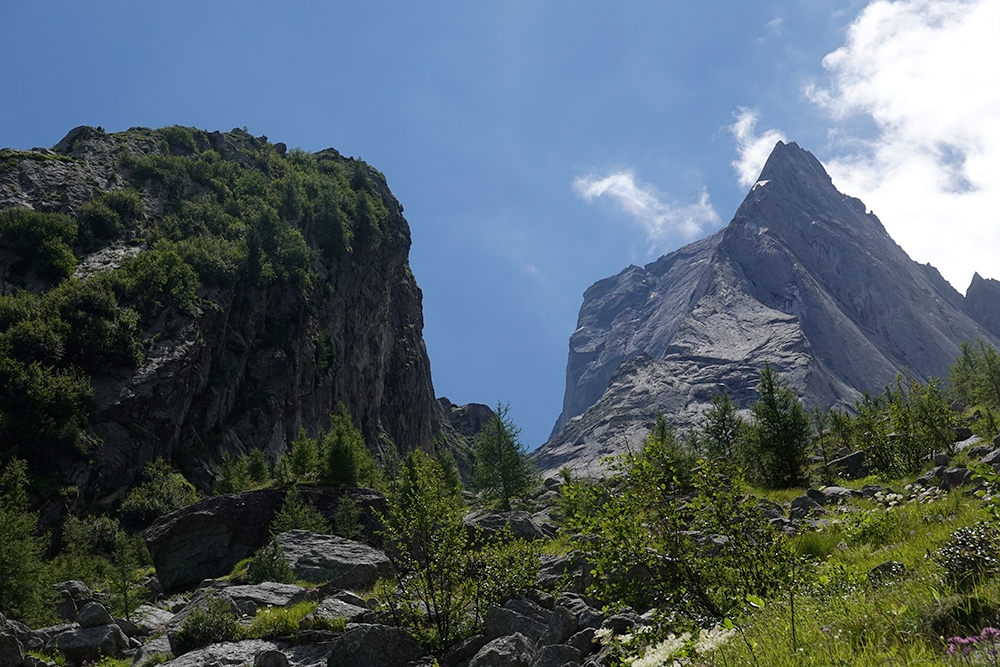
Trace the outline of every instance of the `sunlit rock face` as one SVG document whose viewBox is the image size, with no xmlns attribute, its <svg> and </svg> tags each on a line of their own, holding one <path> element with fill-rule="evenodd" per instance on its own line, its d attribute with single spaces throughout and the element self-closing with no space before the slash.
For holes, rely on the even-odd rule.
<svg viewBox="0 0 1000 667">
<path fill-rule="evenodd" d="M 730 223 L 725 228 L 642 267 L 630 266 L 616 276 L 599 281 L 585 292 L 576 331 L 571 335 L 564 406 L 549 440 L 534 455 L 541 470 L 551 473 L 564 466 L 579 472 L 600 471 L 600 457 L 638 447 L 660 411 L 679 429 L 692 426 L 715 394 L 725 391 L 743 408 L 752 403 L 760 367 L 769 362 L 798 393 L 807 407 L 851 407 L 864 389 L 878 392 L 900 372 L 920 379 L 946 375 L 961 342 L 981 336 L 997 342 L 989 326 L 1000 307 L 991 291 L 974 310 L 964 308 L 967 299 L 950 286 L 933 267 L 912 262 L 860 200 L 839 192 L 815 156 L 793 144 L 779 143 Z M 993 285 L 976 286 L 970 292 L 986 293 Z"/>
</svg>

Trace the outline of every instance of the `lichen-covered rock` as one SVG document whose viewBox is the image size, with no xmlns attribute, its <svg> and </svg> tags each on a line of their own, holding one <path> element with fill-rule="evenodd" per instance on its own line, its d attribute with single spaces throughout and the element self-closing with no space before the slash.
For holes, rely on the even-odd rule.
<svg viewBox="0 0 1000 667">
<path fill-rule="evenodd" d="M 225 594 L 230 597 L 241 611 L 241 612 L 253 616 L 259 608 L 267 606 L 280 607 L 288 607 L 305 599 L 307 591 L 298 585 L 274 582 L 262 582 L 262 584 L 229 586 L 225 590 Z"/>
<path fill-rule="evenodd" d="M 277 541 L 297 577 L 309 582 L 329 582 L 331 586 L 351 590 L 364 590 L 372 587 L 378 579 L 391 575 L 391 564 L 384 552 L 361 543 L 331 535 L 325 535 L 299 530 L 278 534 Z"/>
<path fill-rule="evenodd" d="M 494 639 L 487 644 L 470 660 L 469 667 L 530 667 L 536 653 L 535 649 L 531 641 L 522 634 L 514 634 Z"/>
<path fill-rule="evenodd" d="M 333 646 L 327 662 L 328 667 L 401 667 L 423 656 L 423 651 L 415 639 L 405 629 L 378 625 L 361 625 L 347 631 Z"/>
<path fill-rule="evenodd" d="M 127 638 L 116 624 L 85 628 L 75 626 L 62 632 L 49 640 L 45 647 L 46 651 L 59 650 L 71 663 L 80 664 L 86 661 L 98 661 L 103 656 L 120 656 L 123 652 L 131 647 Z"/>
</svg>

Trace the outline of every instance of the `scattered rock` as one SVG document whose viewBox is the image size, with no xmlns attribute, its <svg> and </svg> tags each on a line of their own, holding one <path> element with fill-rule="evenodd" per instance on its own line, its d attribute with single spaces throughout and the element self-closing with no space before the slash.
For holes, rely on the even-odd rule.
<svg viewBox="0 0 1000 667">
<path fill-rule="evenodd" d="M 329 582 L 330 586 L 352 590 L 362 590 L 370 588 L 381 578 L 391 576 L 391 563 L 385 553 L 361 543 L 331 535 L 323 535 L 295 529 L 278 535 L 277 540 L 296 576 L 309 582 Z"/>
<path fill-rule="evenodd" d="M 114 622 L 110 614 L 103 605 L 95 601 L 87 603 L 81 608 L 77 612 L 76 622 L 83 628 L 88 628 L 109 625 Z"/>
<path fill-rule="evenodd" d="M 256 585 L 242 585 L 226 587 L 225 592 L 243 613 L 251 616 L 256 614 L 257 609 L 264 606 L 287 607 L 305 599 L 307 591 L 298 585 L 273 582 L 264 582 Z"/>
<path fill-rule="evenodd" d="M 968 426 L 957 426 L 953 428 L 953 442 L 961 442 L 973 437 L 973 432 Z"/>
<path fill-rule="evenodd" d="M 46 651 L 58 650 L 72 663 L 81 664 L 86 661 L 98 661 L 103 656 L 121 656 L 122 652 L 130 648 L 128 639 L 117 625 L 104 625 L 88 628 L 83 628 L 76 626 L 61 633 L 49 640 L 45 647 Z"/>
<path fill-rule="evenodd" d="M 796 498 L 791 501 L 791 507 L 789 513 L 789 518 L 795 520 L 802 519 L 811 514 L 819 514 L 824 513 L 822 506 L 807 495 L 803 495 Z"/>
<path fill-rule="evenodd" d="M 546 531 L 528 512 L 518 511 L 499 513 L 471 512 L 463 518 L 463 523 L 473 529 L 481 529 L 483 538 L 489 541 L 501 534 L 505 527 L 509 526 L 514 537 L 529 540 L 538 540 L 546 538 Z"/>
<path fill-rule="evenodd" d="M 864 451 L 858 451 L 837 458 L 830 462 L 829 467 L 837 474 L 848 479 L 859 479 L 869 475 L 869 470 L 864 461 Z"/>
<path fill-rule="evenodd" d="M 315 619 L 331 620 L 341 618 L 350 623 L 371 623 L 374 619 L 374 613 L 368 608 L 355 605 L 333 598 L 329 598 L 322 601 L 315 611 L 305 616 L 300 622 L 300 628 L 305 629 L 311 628 Z"/>
<path fill-rule="evenodd" d="M 469 667 L 530 667 L 535 655 L 534 645 L 522 634 L 514 634 L 495 639 L 486 644 L 473 658 L 469 663 Z"/>
<path fill-rule="evenodd" d="M 562 667 L 568 663 L 579 663 L 582 657 L 580 651 L 572 646 L 561 644 L 542 646 L 537 652 L 531 664 L 531 667 Z"/>
<path fill-rule="evenodd" d="M 579 628 L 579 622 L 576 616 L 564 606 L 557 606 L 551 615 L 547 626 L 537 643 L 539 647 L 555 644 L 561 644 L 575 634 Z"/>
<path fill-rule="evenodd" d="M 941 481 L 940 486 L 945 490 L 951 490 L 969 484 L 973 476 L 972 471 L 964 467 L 955 467 L 946 469 L 941 472 Z"/>
<path fill-rule="evenodd" d="M 264 640 L 245 640 L 238 642 L 227 642 L 212 644 L 206 647 L 190 651 L 168 663 L 168 667 L 236 667 L 253 664 L 257 656 L 265 652 L 278 651 L 278 647 L 275 643 Z"/>
<path fill-rule="evenodd" d="M 257 655 L 253 662 L 254 667 L 289 667 L 289 662 L 285 654 L 277 650 L 268 650 Z"/>
<path fill-rule="evenodd" d="M 5 629 L 0 631 L 0 667 L 19 667 L 22 663 L 24 659 L 24 646 L 13 633 Z"/>
<path fill-rule="evenodd" d="M 448 649 L 442 657 L 440 662 L 445 667 L 454 667 L 470 659 L 478 653 L 489 640 L 484 634 L 476 634 L 456 644 Z"/>
<path fill-rule="evenodd" d="M 424 653 L 416 640 L 403 629 L 379 625 L 361 625 L 348 630 L 334 645 L 327 662 L 328 667 L 401 667 L 421 657 Z"/>
</svg>

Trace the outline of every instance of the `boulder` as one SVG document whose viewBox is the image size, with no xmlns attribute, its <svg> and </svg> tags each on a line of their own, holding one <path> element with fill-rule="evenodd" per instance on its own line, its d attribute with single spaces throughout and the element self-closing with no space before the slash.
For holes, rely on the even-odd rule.
<svg viewBox="0 0 1000 667">
<path fill-rule="evenodd" d="M 92 601 L 82 606 L 77 612 L 76 621 L 82 628 L 88 628 L 100 626 L 110 625 L 114 622 L 110 614 L 105 607 L 96 601 Z"/>
<path fill-rule="evenodd" d="M 322 601 L 315 611 L 305 616 L 300 622 L 300 628 L 305 629 L 312 628 L 314 619 L 321 619 L 332 620 L 341 618 L 350 623 L 371 623 L 374 619 L 374 614 L 370 609 L 332 598 L 328 598 Z"/>
<path fill-rule="evenodd" d="M 596 633 L 595 627 L 586 627 L 573 635 L 564 643 L 577 649 L 583 658 L 589 655 L 596 647 L 594 640 Z"/>
<path fill-rule="evenodd" d="M 837 474 L 848 479 L 859 479 L 869 475 L 869 470 L 864 461 L 864 451 L 857 451 L 837 458 L 830 462 L 829 467 Z"/>
<path fill-rule="evenodd" d="M 128 639 L 117 625 L 112 624 L 87 628 L 83 628 L 78 626 L 68 629 L 49 640 L 45 646 L 46 651 L 59 650 L 71 663 L 80 664 L 86 661 L 98 661 L 103 656 L 112 656 L 117 657 L 130 647 Z"/>
<path fill-rule="evenodd" d="M 795 520 L 802 519 L 811 514 L 820 514 L 825 512 L 821 505 L 805 494 L 796 498 L 791 501 L 791 507 L 789 513 L 789 518 Z"/>
<path fill-rule="evenodd" d="M 405 629 L 379 625 L 361 625 L 348 630 L 334 645 L 327 662 L 328 667 L 401 667 L 421 657 L 424 653 L 417 641 Z"/>
<path fill-rule="evenodd" d="M 595 629 L 601 626 L 605 618 L 604 613 L 588 604 L 586 600 L 580 596 L 572 593 L 564 593 L 557 598 L 557 605 L 564 606 L 576 617 L 581 628 L 591 628 Z"/>
<path fill-rule="evenodd" d="M 286 492 L 273 489 L 210 497 L 161 518 L 143 533 L 162 588 L 168 594 L 189 590 L 205 579 L 220 577 L 229 573 L 237 562 L 252 555 L 270 541 L 268 527 L 283 501 Z M 385 511 L 385 499 L 375 491 L 342 487 L 299 489 L 299 497 L 312 504 L 329 520 L 334 520 L 341 500 L 348 496 L 361 508 L 361 524 L 366 539 L 375 539 L 375 513 Z"/>
<path fill-rule="evenodd" d="M 502 512 L 504 513 L 471 512 L 462 519 L 466 526 L 475 533 L 476 529 L 480 530 L 483 538 L 489 541 L 499 536 L 505 527 L 509 526 L 514 537 L 529 540 L 540 540 L 546 538 L 546 532 L 543 526 L 527 512 L 521 511 Z"/>
<path fill-rule="evenodd" d="M 210 497 L 161 518 L 143 533 L 161 585 L 168 594 L 192 588 L 206 578 L 215 578 L 228 574 L 237 562 L 252 555 L 269 541 L 268 526 L 281 505 L 284 493 L 276 489 Z"/>
<path fill-rule="evenodd" d="M 535 655 L 534 647 L 528 638 L 520 634 L 514 634 L 507 636 L 500 637 L 489 642 L 479 650 L 469 663 L 469 667 L 530 667 Z"/>
<path fill-rule="evenodd" d="M 989 465 L 996 470 L 1000 470 L 1000 447 L 997 447 L 981 459 L 981 462 Z"/>
<path fill-rule="evenodd" d="M 149 635 L 165 627 L 169 622 L 173 618 L 174 614 L 166 610 L 146 604 L 142 604 L 133 613 L 132 617 L 137 629 L 139 635 Z"/>
<path fill-rule="evenodd" d="M 441 658 L 440 663 L 443 667 L 454 667 L 472 658 L 489 640 L 484 634 L 476 634 L 454 645 L 447 650 Z"/>
<path fill-rule="evenodd" d="M 156 638 L 149 640 L 136 650 L 132 664 L 140 665 L 149 661 L 155 656 L 173 656 L 169 640 L 167 636 L 160 636 Z"/>
<path fill-rule="evenodd" d="M 0 667 L 19 667 L 24 659 L 24 646 L 12 632 L 5 629 L 0 630 Z"/>
<path fill-rule="evenodd" d="M 579 622 L 576 616 L 564 606 L 557 606 L 551 615 L 547 627 L 537 643 L 538 646 L 545 646 L 553 644 L 562 644 L 579 630 Z"/>
<path fill-rule="evenodd" d="M 289 661 L 285 654 L 277 650 L 268 650 L 257 655 L 253 664 L 254 667 L 289 667 Z"/>
<path fill-rule="evenodd" d="M 953 429 L 953 442 L 959 442 L 967 440 L 973 437 L 973 431 L 967 426 L 955 426 Z"/>
<path fill-rule="evenodd" d="M 279 647 L 274 642 L 263 640 L 244 640 L 237 642 L 225 642 L 214 644 L 198 649 L 193 650 L 169 662 L 169 667 L 237 667 L 254 664 L 257 656 L 270 651 L 278 651 Z"/>
<path fill-rule="evenodd" d="M 226 587 L 225 592 L 235 603 L 241 612 L 252 616 L 256 614 L 257 609 L 264 606 L 287 607 L 305 599 L 307 591 L 298 585 L 273 582 L 264 582 L 256 585 L 242 585 Z"/>
<path fill-rule="evenodd" d="M 547 625 L 510 609 L 499 607 L 493 607 L 487 610 L 484 625 L 484 634 L 490 639 L 516 634 L 526 637 L 534 644 L 546 633 Z"/>
<path fill-rule="evenodd" d="M 296 576 L 310 582 L 328 582 L 331 586 L 352 590 L 364 590 L 372 587 L 379 578 L 388 577 L 392 572 L 391 564 L 385 553 L 361 543 L 336 536 L 320 534 L 299 530 L 278 534 L 277 540 Z"/>
<path fill-rule="evenodd" d="M 531 667 L 562 667 L 568 663 L 578 663 L 581 659 L 581 652 L 573 646 L 558 644 L 544 646 L 538 650 L 531 664 Z"/>
<path fill-rule="evenodd" d="M 584 559 L 577 555 L 571 556 L 564 556 L 542 555 L 540 559 L 540 567 L 538 576 L 536 580 L 536 586 L 547 591 L 563 590 L 579 594 L 583 593 L 591 582 L 591 573 L 592 567 Z"/>
<path fill-rule="evenodd" d="M 970 483 L 973 476 L 972 471 L 964 467 L 954 467 L 945 469 L 941 473 L 941 488 L 947 490 L 951 490 Z"/>
</svg>

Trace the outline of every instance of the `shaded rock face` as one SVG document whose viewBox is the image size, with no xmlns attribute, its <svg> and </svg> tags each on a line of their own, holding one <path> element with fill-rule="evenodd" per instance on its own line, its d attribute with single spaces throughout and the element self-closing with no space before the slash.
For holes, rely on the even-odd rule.
<svg viewBox="0 0 1000 667">
<path fill-rule="evenodd" d="M 471 450 L 475 438 L 485 425 L 495 414 L 491 408 L 483 404 L 471 403 L 464 405 L 455 405 L 447 397 L 441 397 L 436 400 L 436 414 L 440 437 L 446 448 L 453 456 L 463 480 L 470 480 L 473 475 L 473 464 Z"/>
<path fill-rule="evenodd" d="M 277 490 L 262 490 L 208 498 L 163 517 L 145 531 L 144 535 L 160 584 L 168 594 L 193 587 L 205 579 L 219 577 L 229 573 L 240 560 L 251 556 L 269 541 L 268 527 L 282 504 L 285 492 Z M 385 499 L 373 491 L 334 487 L 323 489 L 299 489 L 299 497 L 309 502 L 329 519 L 334 519 L 340 499 L 346 494 L 356 502 L 362 511 L 362 521 L 365 526 L 375 526 L 374 512 L 386 512 Z"/>
<path fill-rule="evenodd" d="M 312 436 L 329 425 L 329 414 L 342 402 L 374 451 L 386 437 L 402 449 L 421 448 L 431 452 L 436 419 L 429 364 L 422 336 L 421 294 L 408 265 L 410 233 L 401 208 L 378 171 L 363 166 L 389 214 L 383 242 L 374 247 L 360 246 L 331 262 L 313 258 L 314 281 L 307 293 L 290 284 L 277 282 L 262 286 L 242 278 L 230 287 L 202 288 L 202 306 L 195 315 L 168 313 L 146 334 L 154 343 L 139 368 L 117 370 L 94 377 L 95 403 L 88 420 L 88 439 L 100 444 L 90 456 L 93 464 L 76 466 L 66 477 L 96 499 L 110 502 L 131 485 L 144 464 L 160 456 L 174 463 L 202 491 L 210 490 L 223 451 L 236 455 L 261 447 L 273 461 L 303 427 Z M 5 151 L 0 176 L 0 208 L 26 207 L 45 212 L 74 213 L 101 192 L 122 189 L 130 180 L 124 156 L 159 155 L 169 151 L 143 127 L 112 135 L 86 126 L 72 130 L 53 150 Z M 165 195 L 161 187 L 148 184 L 141 193 L 147 217 L 110 246 L 80 260 L 79 275 L 113 266 L 139 250 L 144 222 L 164 215 Z M 213 149 L 224 159 L 248 164 L 247 153 L 268 147 L 267 140 L 236 130 L 229 133 L 196 133 L 199 150 Z M 316 249 L 316 229 L 300 228 L 307 244 Z M 352 166 L 358 164 L 328 148 L 323 153 Z M 12 283 L 4 275 L 0 285 L 6 292 Z"/>
<path fill-rule="evenodd" d="M 577 329 L 571 337 L 563 411 L 550 438 L 534 455 L 538 467 L 549 475 L 565 465 L 579 472 L 598 473 L 600 457 L 639 445 L 661 411 L 677 428 L 693 425 L 715 394 L 725 391 L 744 409 L 756 398 L 755 385 L 765 361 L 775 367 L 809 407 L 851 407 L 864 389 L 878 392 L 898 374 L 908 372 L 919 378 L 946 375 L 960 342 L 982 336 L 997 344 L 986 327 L 987 314 L 972 318 L 961 311 L 966 300 L 932 268 L 912 262 L 861 201 L 838 192 L 818 160 L 796 145 L 779 142 L 729 226 L 642 267 L 630 266 L 616 276 L 595 283 L 585 292 Z M 986 293 L 986 285 L 971 291 Z"/>
</svg>

